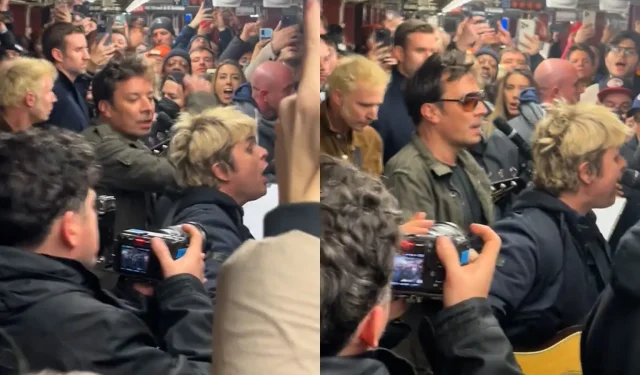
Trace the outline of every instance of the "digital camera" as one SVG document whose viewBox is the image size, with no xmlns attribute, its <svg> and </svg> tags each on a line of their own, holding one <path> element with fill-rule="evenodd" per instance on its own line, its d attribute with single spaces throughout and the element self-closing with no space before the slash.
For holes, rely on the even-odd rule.
<svg viewBox="0 0 640 375">
<path fill-rule="evenodd" d="M 113 244 L 114 236 L 116 201 L 115 196 L 99 195 L 96 199 L 96 209 L 98 216 L 98 223 L 100 242 L 99 254 L 98 256 L 100 265 L 104 263 L 106 259 L 110 259 Z"/>
<path fill-rule="evenodd" d="M 143 279 L 149 281 L 159 281 L 163 279 L 162 270 L 159 261 L 151 247 L 151 238 L 159 238 L 163 240 L 170 252 L 173 259 L 179 259 L 185 254 L 189 245 L 189 236 L 181 229 L 181 225 L 175 225 L 155 232 L 137 229 L 132 229 L 126 230 L 119 234 L 113 260 L 113 271 L 124 276 Z M 199 229 L 205 242 L 205 234 L 197 223 L 188 223 Z"/>
<path fill-rule="evenodd" d="M 401 244 L 401 252 L 395 256 L 392 280 L 392 287 L 395 295 L 402 296 L 416 296 L 434 298 L 441 299 L 445 277 L 445 270 L 436 253 L 435 247 L 436 239 L 441 236 L 449 237 L 458 251 L 462 265 L 468 263 L 470 244 L 466 235 L 455 224 L 447 222 L 440 222 L 434 224 L 427 235 L 407 235 Z"/>
</svg>

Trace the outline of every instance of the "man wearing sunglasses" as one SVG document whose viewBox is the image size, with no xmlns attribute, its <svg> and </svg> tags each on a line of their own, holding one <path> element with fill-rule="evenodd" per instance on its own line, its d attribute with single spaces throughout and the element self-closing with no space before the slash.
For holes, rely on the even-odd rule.
<svg viewBox="0 0 640 375">
<path fill-rule="evenodd" d="M 481 124 L 488 111 L 482 102 L 483 94 L 471 69 L 471 64 L 466 63 L 464 53 L 456 50 L 430 56 L 414 75 L 407 79 L 404 91 L 406 106 L 416 129 L 409 143 L 386 163 L 384 175 L 389 189 L 396 198 L 406 218 L 415 211 L 426 212 L 428 219 L 451 222 L 466 230 L 472 223 L 492 224 L 494 217 L 494 208 L 491 198 L 489 178 L 466 148 L 481 142 Z M 412 329 L 408 337 L 394 348 L 399 354 L 412 362 L 418 371 L 428 366 L 423 356 L 417 331 L 425 313 L 421 305 L 411 306 L 401 319 Z"/>
</svg>

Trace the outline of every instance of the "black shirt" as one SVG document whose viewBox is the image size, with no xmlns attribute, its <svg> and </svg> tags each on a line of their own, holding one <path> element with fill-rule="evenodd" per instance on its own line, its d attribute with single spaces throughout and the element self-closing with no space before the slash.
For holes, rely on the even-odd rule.
<svg viewBox="0 0 640 375">
<path fill-rule="evenodd" d="M 451 167 L 452 174 L 450 181 L 456 189 L 461 195 L 464 216 L 465 226 L 464 231 L 468 228 L 470 224 L 474 223 L 481 224 L 486 224 L 486 220 L 483 213 L 481 204 L 478 198 L 474 188 L 466 172 L 459 165 Z"/>
</svg>

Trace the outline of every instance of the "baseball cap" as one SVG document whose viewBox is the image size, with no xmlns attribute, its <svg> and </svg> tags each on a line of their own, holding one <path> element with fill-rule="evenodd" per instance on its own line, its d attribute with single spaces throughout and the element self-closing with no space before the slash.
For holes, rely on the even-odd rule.
<svg viewBox="0 0 640 375">
<path fill-rule="evenodd" d="M 165 58 L 169 53 L 171 51 L 171 47 L 166 45 L 160 45 L 153 48 L 147 52 L 147 56 L 151 57 L 152 56 L 160 56 L 161 58 Z"/>
<path fill-rule="evenodd" d="M 633 117 L 636 113 L 640 112 L 640 95 L 638 95 L 634 100 L 631 108 L 627 113 L 627 117 Z"/>
<path fill-rule="evenodd" d="M 605 97 L 610 94 L 615 93 L 619 93 L 628 95 L 629 97 L 633 97 L 633 87 L 631 83 L 621 78 L 616 77 L 612 77 L 601 80 L 599 84 L 599 91 L 597 95 L 599 101 L 603 102 Z"/>
</svg>

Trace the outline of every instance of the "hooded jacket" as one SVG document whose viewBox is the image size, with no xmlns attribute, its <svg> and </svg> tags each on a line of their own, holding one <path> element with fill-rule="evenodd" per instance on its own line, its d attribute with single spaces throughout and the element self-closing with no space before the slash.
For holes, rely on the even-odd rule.
<svg viewBox="0 0 640 375">
<path fill-rule="evenodd" d="M 583 323 L 586 316 L 609 279 L 611 267 L 609 248 L 596 225 L 595 215 L 591 212 L 585 216 L 581 216 L 553 195 L 538 189 L 531 189 L 522 193 L 514 203 L 511 214 L 496 223 L 494 229 L 502 238 L 502 246 L 489 297 L 494 312 L 511 343 L 517 350 L 528 350 L 539 347 L 553 338 L 558 331 Z"/>
<path fill-rule="evenodd" d="M 232 101 L 241 112 L 253 118 L 257 121 L 257 140 L 259 145 L 268 151 L 267 161 L 269 165 L 265 171 L 270 182 L 273 182 L 275 178 L 275 165 L 274 161 L 275 143 L 275 124 L 278 118 L 272 119 L 267 119 L 261 114 L 256 103 L 252 97 L 252 89 L 249 83 L 245 83 L 237 88 L 233 95 Z"/>
<path fill-rule="evenodd" d="M 156 287 L 156 299 L 153 305 L 159 316 L 146 316 L 129 308 L 109 293 L 101 289 L 97 277 L 77 261 L 38 254 L 11 247 L 0 247 L 0 327 L 13 337 L 33 372 L 48 369 L 64 372 L 73 371 L 90 371 L 105 375 L 138 374 L 208 374 L 211 360 L 212 305 L 200 281 L 191 275 L 176 275 L 159 283 Z M 159 329 L 152 329 L 144 320 L 161 322 Z"/>
<path fill-rule="evenodd" d="M 519 110 L 520 115 L 512 119 L 508 122 L 522 137 L 531 146 L 534 131 L 537 124 L 546 113 L 540 103 L 536 90 L 533 88 L 527 88 L 521 92 Z"/>
<path fill-rule="evenodd" d="M 158 203 L 158 209 L 164 211 L 155 216 L 165 218 L 165 223 L 161 226 L 176 225 L 191 222 L 198 223 L 206 235 L 205 256 L 205 287 L 210 297 L 215 300 L 217 278 L 223 263 L 229 256 L 247 240 L 254 238 L 248 229 L 243 223 L 244 212 L 241 206 L 229 196 L 214 188 L 202 186 L 204 187 L 191 187 L 167 197 L 171 201 L 171 205 L 166 202 Z"/>
<path fill-rule="evenodd" d="M 614 257 L 611 282 L 606 288 L 592 309 L 581 337 L 581 352 L 582 370 L 585 375 L 615 374 L 620 375 L 634 375 L 640 373 L 640 341 L 637 336 L 640 331 L 640 262 L 640 223 L 636 223 L 622 238 Z"/>
</svg>

